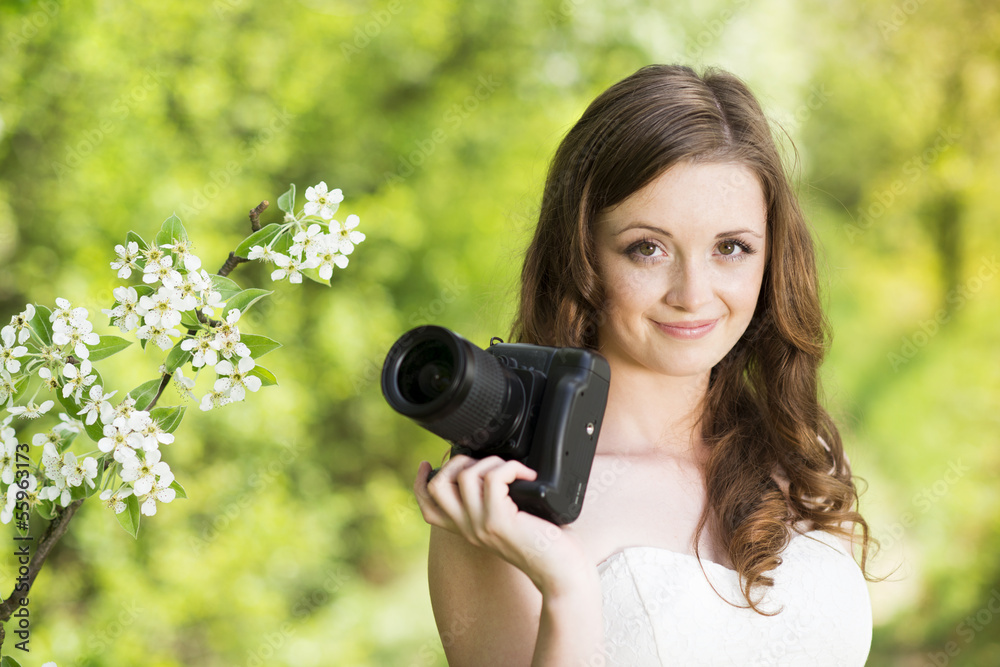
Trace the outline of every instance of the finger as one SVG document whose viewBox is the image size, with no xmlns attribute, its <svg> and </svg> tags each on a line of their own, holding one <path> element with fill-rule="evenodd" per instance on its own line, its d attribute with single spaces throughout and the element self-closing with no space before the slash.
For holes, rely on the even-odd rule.
<svg viewBox="0 0 1000 667">
<path fill-rule="evenodd" d="M 457 478 L 459 494 L 469 517 L 470 528 L 482 524 L 483 514 L 483 477 L 495 468 L 504 464 L 504 460 L 494 455 L 481 460 L 459 472 Z"/>
<path fill-rule="evenodd" d="M 491 512 L 495 512 L 504 507 L 510 507 L 514 503 L 509 498 L 509 485 L 516 480 L 524 480 L 531 481 L 537 478 L 537 471 L 517 461 L 506 461 L 503 465 L 494 468 L 483 478 L 483 489 L 484 501 Z"/>
<path fill-rule="evenodd" d="M 419 466 L 413 486 L 413 491 L 424 520 L 429 524 L 436 525 L 453 530 L 453 526 L 449 526 L 450 522 L 441 510 L 437 503 L 430 495 L 427 488 L 427 479 L 432 469 L 431 463 L 423 460 Z"/>
<path fill-rule="evenodd" d="M 461 495 L 456 477 L 466 469 L 476 464 L 479 460 L 460 455 L 449 460 L 430 481 L 427 485 L 428 496 L 433 500 L 439 510 L 451 523 L 451 529 L 457 529 L 461 532 L 467 532 L 469 524 L 468 517 Z"/>
</svg>

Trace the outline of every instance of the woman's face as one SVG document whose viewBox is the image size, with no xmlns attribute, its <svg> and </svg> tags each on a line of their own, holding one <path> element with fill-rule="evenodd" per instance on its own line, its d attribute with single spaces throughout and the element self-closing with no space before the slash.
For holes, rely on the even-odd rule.
<svg viewBox="0 0 1000 667">
<path fill-rule="evenodd" d="M 766 242 L 766 204 L 757 177 L 746 166 L 730 163 L 697 163 L 680 162 L 615 207 L 600 213 L 595 232 L 599 270 L 605 288 L 606 304 L 598 331 L 601 352 L 614 364 L 635 366 L 677 377 L 705 374 L 727 354 L 746 329 L 754 312 L 764 274 Z"/>
</svg>

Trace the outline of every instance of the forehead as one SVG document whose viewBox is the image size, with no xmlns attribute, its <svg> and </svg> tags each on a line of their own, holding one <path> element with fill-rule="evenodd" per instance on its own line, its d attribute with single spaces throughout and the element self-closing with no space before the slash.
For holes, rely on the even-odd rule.
<svg viewBox="0 0 1000 667">
<path fill-rule="evenodd" d="M 766 226 L 766 206 L 762 189 L 755 173 L 747 166 L 736 163 L 702 163 L 682 162 L 673 166 L 616 206 L 605 210 L 597 220 L 606 232 L 615 233 L 635 222 L 650 222 L 670 226 L 672 231 L 680 231 L 686 228 L 713 228 L 720 225 L 732 227 L 735 223 L 763 234 Z"/>
</svg>

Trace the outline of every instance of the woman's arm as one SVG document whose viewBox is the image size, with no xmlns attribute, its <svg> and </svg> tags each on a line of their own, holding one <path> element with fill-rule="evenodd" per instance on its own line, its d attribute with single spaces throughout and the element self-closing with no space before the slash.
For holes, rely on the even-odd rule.
<svg viewBox="0 0 1000 667">
<path fill-rule="evenodd" d="M 521 464 L 492 457 L 479 461 L 462 456 L 449 461 L 428 486 L 426 479 L 430 466 L 422 463 L 413 487 L 425 518 L 432 525 L 429 567 L 431 599 L 439 631 L 450 666 L 585 665 L 601 650 L 603 629 L 600 585 L 595 566 L 590 563 L 576 538 L 544 520 L 517 509 L 507 492 L 510 481 L 534 478 L 534 471 Z"/>
</svg>

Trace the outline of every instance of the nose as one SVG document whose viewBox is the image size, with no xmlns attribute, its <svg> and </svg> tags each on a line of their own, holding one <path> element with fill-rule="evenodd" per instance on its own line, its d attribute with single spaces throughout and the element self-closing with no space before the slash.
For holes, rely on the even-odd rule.
<svg viewBox="0 0 1000 667">
<path fill-rule="evenodd" d="M 688 312 L 695 313 L 712 301 L 714 294 L 711 281 L 711 268 L 697 258 L 687 258 L 672 267 L 669 284 L 664 297 L 665 302 L 672 307 Z"/>
</svg>

